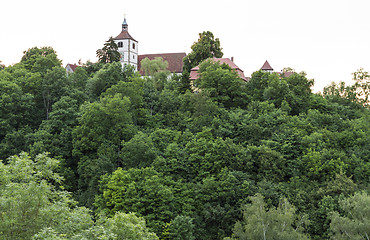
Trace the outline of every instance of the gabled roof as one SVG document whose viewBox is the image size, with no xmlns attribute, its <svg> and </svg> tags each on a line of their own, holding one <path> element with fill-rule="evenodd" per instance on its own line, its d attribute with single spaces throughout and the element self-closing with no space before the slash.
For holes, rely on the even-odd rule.
<svg viewBox="0 0 370 240">
<path fill-rule="evenodd" d="M 231 67 L 231 69 L 236 70 L 240 78 L 244 80 L 244 81 L 248 81 L 248 78 L 245 77 L 244 74 L 243 70 L 242 70 L 232 61 L 228 58 L 213 58 L 213 60 L 219 62 L 221 65 L 225 63 Z M 199 68 L 199 65 L 191 69 L 190 76 L 190 80 L 194 80 L 200 77 L 198 72 Z"/>
<path fill-rule="evenodd" d="M 163 60 L 168 62 L 168 66 L 167 70 L 171 72 L 172 73 L 182 73 L 183 67 L 183 63 L 182 59 L 186 56 L 186 53 L 182 52 L 178 53 L 169 53 L 153 54 L 149 54 L 139 55 L 138 58 L 138 71 L 139 69 L 141 75 L 145 75 L 144 71 L 141 68 L 141 61 L 146 58 L 148 58 L 151 60 L 155 59 L 157 57 L 161 57 Z"/>
<path fill-rule="evenodd" d="M 69 66 L 73 72 L 74 72 L 77 67 L 80 67 L 78 65 L 74 64 L 68 64 L 67 63 L 66 68 Z"/>
<path fill-rule="evenodd" d="M 281 74 L 282 76 L 287 78 L 294 74 L 295 73 L 291 71 L 289 72 L 282 72 Z"/>
<path fill-rule="evenodd" d="M 128 32 L 128 31 L 123 30 L 117 37 L 113 38 L 114 40 L 118 40 L 129 39 L 133 40 L 137 42 Z"/>
<path fill-rule="evenodd" d="M 266 60 L 262 67 L 261 66 L 261 70 L 269 71 L 273 71 L 273 69 L 270 65 L 267 60 Z"/>
</svg>

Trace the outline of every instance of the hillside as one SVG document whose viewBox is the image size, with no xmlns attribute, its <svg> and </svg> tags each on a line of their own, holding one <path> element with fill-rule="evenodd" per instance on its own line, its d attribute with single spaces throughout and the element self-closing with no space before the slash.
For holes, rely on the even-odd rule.
<svg viewBox="0 0 370 240">
<path fill-rule="evenodd" d="M 346 239 L 345 234 L 362 239 L 369 233 L 370 133 L 370 117 L 368 103 L 369 75 L 362 71 L 353 86 L 333 85 L 328 87 L 322 95 L 312 93 L 313 80 L 307 79 L 305 73 L 295 73 L 289 76 L 261 71 L 256 71 L 248 82 L 243 81 L 230 67 L 210 61 L 200 61 L 200 78 L 194 84 L 198 92 L 192 92 L 190 83 L 179 76 L 160 71 L 149 77 L 142 77 L 129 66 L 122 67 L 120 63 L 86 63 L 68 75 L 51 47 L 28 49 L 19 63 L 0 70 L 0 193 L 0 234 L 6 239 L 50 239 L 169 239 L 262 239 L 263 235 L 269 239 L 333 239 Z"/>
</svg>

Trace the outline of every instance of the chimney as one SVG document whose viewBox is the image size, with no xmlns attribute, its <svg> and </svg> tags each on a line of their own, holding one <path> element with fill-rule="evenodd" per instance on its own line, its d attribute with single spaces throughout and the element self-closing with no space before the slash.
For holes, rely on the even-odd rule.
<svg viewBox="0 0 370 240">
<path fill-rule="evenodd" d="M 234 62 L 234 57 L 231 57 L 231 61 Z"/>
</svg>

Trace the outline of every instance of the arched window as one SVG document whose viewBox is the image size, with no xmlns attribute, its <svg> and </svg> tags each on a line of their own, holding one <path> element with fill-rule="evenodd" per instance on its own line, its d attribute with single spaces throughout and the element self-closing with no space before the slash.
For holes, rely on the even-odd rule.
<svg viewBox="0 0 370 240">
<path fill-rule="evenodd" d="M 123 42 L 118 42 L 118 47 L 121 48 L 123 47 Z"/>
</svg>

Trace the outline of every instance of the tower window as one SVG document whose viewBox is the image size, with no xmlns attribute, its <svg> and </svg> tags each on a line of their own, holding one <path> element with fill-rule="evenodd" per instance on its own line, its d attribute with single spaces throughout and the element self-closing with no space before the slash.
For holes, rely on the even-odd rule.
<svg viewBox="0 0 370 240">
<path fill-rule="evenodd" d="M 135 49 L 135 43 L 132 44 L 133 49 Z"/>
<path fill-rule="evenodd" d="M 121 48 L 123 47 L 123 42 L 118 42 L 118 47 Z"/>
</svg>

